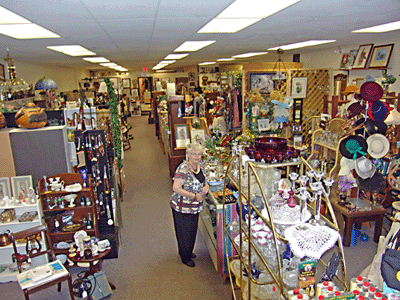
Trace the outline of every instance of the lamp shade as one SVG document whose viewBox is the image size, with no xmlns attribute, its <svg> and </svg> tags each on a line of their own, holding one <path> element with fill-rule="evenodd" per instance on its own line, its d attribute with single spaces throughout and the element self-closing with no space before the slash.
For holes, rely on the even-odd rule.
<svg viewBox="0 0 400 300">
<path fill-rule="evenodd" d="M 286 76 L 284 75 L 282 71 L 277 71 L 277 73 L 273 76 L 272 80 L 286 80 Z"/>
<path fill-rule="evenodd" d="M 107 88 L 107 86 L 105 82 L 101 82 L 100 85 L 98 92 L 100 93 L 104 93 L 108 91 Z"/>
<path fill-rule="evenodd" d="M 44 78 L 42 78 L 36 82 L 35 86 L 35 90 L 46 90 L 57 89 L 57 86 L 55 82 L 51 79 L 43 77 Z"/>
</svg>

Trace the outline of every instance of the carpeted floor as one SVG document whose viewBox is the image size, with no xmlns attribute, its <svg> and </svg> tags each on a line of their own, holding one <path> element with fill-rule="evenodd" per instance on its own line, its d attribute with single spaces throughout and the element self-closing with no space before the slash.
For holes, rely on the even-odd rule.
<svg viewBox="0 0 400 300">
<path fill-rule="evenodd" d="M 129 118 L 134 138 L 131 142 L 132 148 L 125 152 L 124 165 L 127 189 L 121 207 L 122 211 L 123 225 L 121 232 L 121 242 L 118 258 L 104 261 L 103 268 L 108 279 L 116 285 L 117 289 L 113 292 L 112 299 L 150 299 L 197 300 L 216 299 L 220 300 L 231 299 L 230 285 L 223 283 L 222 278 L 216 271 L 200 234 L 198 234 L 195 250 L 197 255 L 195 268 L 190 268 L 182 264 L 178 256 L 169 200 L 172 191 L 167 158 L 163 152 L 155 133 L 154 125 L 147 124 L 147 116 Z M 376 244 L 370 240 L 368 243 L 358 242 L 357 246 L 345 248 L 345 253 L 349 278 L 358 275 L 370 262 L 376 251 Z M 32 295 L 31 299 L 50 300 L 58 300 L 69 299 L 65 284 L 60 294 L 56 292 L 56 287 L 52 287 L 42 292 Z M 0 299 L 23 299 L 23 294 L 16 282 L 0 284 L 1 290 Z M 367 233 L 372 239 L 372 229 L 363 228 L 362 232 Z M 75 267 L 71 272 L 75 278 L 80 269 Z"/>
</svg>

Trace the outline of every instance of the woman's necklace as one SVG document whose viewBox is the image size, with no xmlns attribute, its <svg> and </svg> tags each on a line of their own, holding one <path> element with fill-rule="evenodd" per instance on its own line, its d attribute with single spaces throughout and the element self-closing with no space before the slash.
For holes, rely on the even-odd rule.
<svg viewBox="0 0 400 300">
<path fill-rule="evenodd" d="M 192 170 L 192 172 L 197 174 L 199 171 L 199 166 L 198 164 L 197 168 L 194 168 L 190 162 L 188 162 L 189 165 Z"/>
</svg>

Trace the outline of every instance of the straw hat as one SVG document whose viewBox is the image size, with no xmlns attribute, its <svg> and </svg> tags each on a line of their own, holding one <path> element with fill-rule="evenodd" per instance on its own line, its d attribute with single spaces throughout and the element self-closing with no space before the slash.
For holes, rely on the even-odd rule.
<svg viewBox="0 0 400 300">
<path fill-rule="evenodd" d="M 363 137 L 359 135 L 351 135 L 347 137 L 343 139 L 342 139 L 339 145 L 339 150 L 342 155 L 347 158 L 355 160 L 356 159 L 367 154 L 368 147 L 367 143 Z"/>
<path fill-rule="evenodd" d="M 353 93 L 358 93 L 360 90 L 358 86 L 353 84 L 350 84 L 352 85 L 347 86 L 343 92 L 342 93 L 343 95 L 347 95 Z"/>
<path fill-rule="evenodd" d="M 373 162 L 364 156 L 355 160 L 355 169 L 358 176 L 364 179 L 369 178 L 370 178 L 374 175 L 376 170 L 376 166 L 372 163 Z"/>
<path fill-rule="evenodd" d="M 360 93 L 363 100 L 367 101 L 372 102 L 376 101 L 382 98 L 383 94 L 383 90 L 382 86 L 377 83 L 373 81 L 369 81 L 363 83 L 360 89 Z"/>
<path fill-rule="evenodd" d="M 390 148 L 390 143 L 386 136 L 382 135 L 383 134 L 376 133 L 367 138 L 368 150 L 367 150 L 371 157 L 376 158 L 381 158 L 385 156 L 388 152 Z"/>
</svg>

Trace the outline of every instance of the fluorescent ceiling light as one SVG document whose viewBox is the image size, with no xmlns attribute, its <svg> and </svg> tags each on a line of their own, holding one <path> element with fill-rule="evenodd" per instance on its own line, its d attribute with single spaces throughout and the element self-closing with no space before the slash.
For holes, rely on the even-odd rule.
<svg viewBox="0 0 400 300">
<path fill-rule="evenodd" d="M 27 24 L 31 23 L 30 21 L 8 10 L 0 6 L 0 24 Z"/>
<path fill-rule="evenodd" d="M 56 51 L 61 52 L 67 55 L 74 56 L 81 56 L 92 55 L 96 55 L 95 53 L 90 51 L 83 47 L 79 45 L 63 45 L 59 46 L 47 46 L 47 48 Z"/>
<path fill-rule="evenodd" d="M 110 62 L 108 63 L 100 63 L 100 65 L 111 68 L 119 66 L 115 63 Z"/>
<path fill-rule="evenodd" d="M 208 23 L 202 28 L 197 32 L 200 33 L 234 33 L 239 31 L 261 20 L 261 18 L 254 18 L 238 19 L 240 18 L 225 19 L 215 18 Z"/>
<path fill-rule="evenodd" d="M 152 68 L 154 70 L 158 70 L 164 67 L 165 66 L 160 66 L 158 65 Z"/>
<path fill-rule="evenodd" d="M 276 50 L 280 48 L 284 50 L 287 50 L 301 48 L 305 47 L 312 46 L 329 43 L 336 42 L 336 40 L 308 40 L 310 41 L 306 41 L 292 44 L 284 45 L 272 48 L 267 49 L 270 50 Z"/>
<path fill-rule="evenodd" d="M 234 2 L 218 15 L 217 18 L 264 18 L 273 14 L 287 7 L 292 5 L 301 0 L 281 0 L 277 1 L 255 0 L 237 0 Z"/>
<path fill-rule="evenodd" d="M 159 64 L 171 64 L 177 61 L 175 60 L 168 60 L 166 61 L 160 61 Z"/>
<path fill-rule="evenodd" d="M 172 60 L 181 59 L 189 55 L 187 54 L 169 54 L 168 56 L 163 59 Z"/>
<path fill-rule="evenodd" d="M 30 23 L 31 24 L 12 24 L 0 25 L 0 34 L 6 35 L 18 39 L 28 39 L 51 38 L 60 38 L 60 36 L 38 25 Z"/>
<path fill-rule="evenodd" d="M 221 59 L 217 59 L 217 61 L 232 61 L 235 59 L 233 58 L 219 58 Z"/>
<path fill-rule="evenodd" d="M 83 60 L 88 61 L 94 63 L 105 63 L 110 62 L 109 60 L 103 57 L 86 57 L 88 58 L 83 58 Z"/>
<path fill-rule="evenodd" d="M 197 64 L 199 65 L 208 65 L 215 64 L 215 62 L 204 62 L 202 63 Z"/>
<path fill-rule="evenodd" d="M 400 21 L 396 21 L 394 22 L 388 23 L 370 27 L 365 28 L 353 31 L 351 32 L 356 33 L 376 33 L 392 31 L 400 29 Z"/>
<path fill-rule="evenodd" d="M 269 52 L 249 52 L 251 53 L 246 53 L 233 56 L 231 57 L 234 58 L 245 58 L 261 55 L 267 54 Z"/>
<path fill-rule="evenodd" d="M 187 41 L 174 50 L 174 52 L 184 52 L 188 51 L 190 52 L 197 51 L 215 42 L 216 41 Z"/>
</svg>

